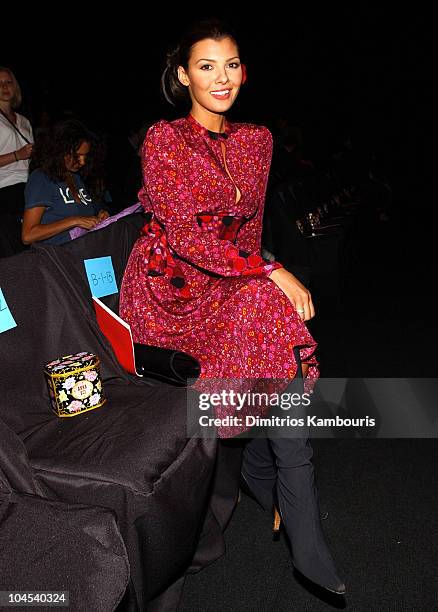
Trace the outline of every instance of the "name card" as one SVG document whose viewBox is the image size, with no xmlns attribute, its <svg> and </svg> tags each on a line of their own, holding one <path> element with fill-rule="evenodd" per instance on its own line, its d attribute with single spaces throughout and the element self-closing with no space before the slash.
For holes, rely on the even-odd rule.
<svg viewBox="0 0 438 612">
<path fill-rule="evenodd" d="M 99 298 L 105 296 L 114 294 L 118 292 L 118 290 L 111 256 L 105 256 L 107 257 L 102 257 L 84 260 L 85 269 L 92 295 Z"/>
<path fill-rule="evenodd" d="M 17 326 L 15 321 L 5 299 L 1 287 L 0 290 L 0 333 L 2 333 Z"/>
</svg>

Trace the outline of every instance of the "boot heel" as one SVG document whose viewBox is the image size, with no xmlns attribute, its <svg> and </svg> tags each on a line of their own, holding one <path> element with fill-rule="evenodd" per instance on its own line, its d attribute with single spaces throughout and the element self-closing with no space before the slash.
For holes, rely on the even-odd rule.
<svg viewBox="0 0 438 612">
<path fill-rule="evenodd" d="M 273 541 L 279 541 L 280 536 L 281 518 L 281 517 L 276 507 L 274 507 L 274 517 L 272 529 L 273 537 Z"/>
</svg>

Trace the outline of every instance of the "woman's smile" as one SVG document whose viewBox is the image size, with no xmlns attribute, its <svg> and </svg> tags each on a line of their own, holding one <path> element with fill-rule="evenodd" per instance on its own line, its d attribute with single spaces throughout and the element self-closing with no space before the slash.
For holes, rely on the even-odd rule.
<svg viewBox="0 0 438 612">
<path fill-rule="evenodd" d="M 208 129 L 215 131 L 220 131 L 223 124 L 223 119 L 221 115 L 230 109 L 238 95 L 242 82 L 242 66 L 237 45 L 231 38 L 226 37 L 220 40 L 208 39 L 202 40 L 193 45 L 187 71 L 180 65 L 179 74 L 180 82 L 188 88 L 192 103 L 192 108 L 191 112 L 196 119 Z"/>
</svg>

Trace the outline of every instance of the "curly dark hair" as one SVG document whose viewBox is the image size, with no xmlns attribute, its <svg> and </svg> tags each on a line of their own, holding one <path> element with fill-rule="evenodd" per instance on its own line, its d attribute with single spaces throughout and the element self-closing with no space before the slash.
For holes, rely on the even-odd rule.
<svg viewBox="0 0 438 612">
<path fill-rule="evenodd" d="M 77 155 L 77 151 L 83 142 L 88 142 L 91 146 L 86 165 L 93 163 L 91 158 L 96 138 L 94 134 L 79 120 L 71 119 L 56 123 L 47 133 L 45 133 L 39 137 L 35 145 L 32 167 L 40 169 L 48 175 L 52 180 L 59 181 L 64 181 L 68 173 L 65 162 L 65 156 L 71 154 L 73 158 Z"/>
<path fill-rule="evenodd" d="M 107 145 L 106 140 L 103 136 L 95 135 L 95 139 L 93 143 L 92 154 L 87 157 L 87 162 L 81 170 L 81 175 L 85 182 L 89 193 L 93 200 L 97 202 L 103 202 L 108 182 L 106 172 Z"/>
</svg>

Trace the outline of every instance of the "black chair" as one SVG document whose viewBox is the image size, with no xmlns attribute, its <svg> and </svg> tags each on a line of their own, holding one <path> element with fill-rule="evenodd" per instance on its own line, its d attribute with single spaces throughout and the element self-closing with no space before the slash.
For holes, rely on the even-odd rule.
<svg viewBox="0 0 438 612">
<path fill-rule="evenodd" d="M 111 511 L 94 506 L 55 501 L 40 483 L 36 481 L 23 443 L 4 422 L 0 419 L 0 539 L 1 543 L 0 560 L 0 583 L 2 591 L 37 591 L 66 592 L 70 611 L 81 612 L 86 609 L 104 612 L 114 611 L 122 599 L 129 581 L 129 564 L 126 549 L 114 515 Z M 28 609 L 24 604 L 20 609 Z"/>
<path fill-rule="evenodd" d="M 83 262 L 85 258 L 111 255 L 119 289 L 128 256 L 142 224 L 140 217 L 126 218 L 63 246 L 45 246 L 0 261 L 0 286 L 18 326 L 1 334 L 2 350 L 0 354 L 0 418 L 12 432 L 17 448 L 24 445 L 28 458 L 28 474 L 38 486 L 39 507 L 51 508 L 50 503 L 60 501 L 68 512 L 79 517 L 81 508 L 94 508 L 89 515 L 91 534 L 96 532 L 93 512 L 102 512 L 102 523 L 115 516 L 129 561 L 130 573 L 128 589 L 120 610 L 175 610 L 184 575 L 207 565 L 224 553 L 223 531 L 236 503 L 240 470 L 240 450 L 219 445 L 217 440 L 187 437 L 187 390 L 131 376 L 123 370 L 97 324 Z M 104 387 L 108 401 L 101 408 L 69 418 L 59 418 L 52 412 L 43 373 L 43 365 L 60 356 L 88 350 L 99 356 Z M 11 546 L 14 532 L 21 551 L 27 543 L 17 531 L 19 523 L 2 524 Z M 75 557 L 66 579 L 75 587 L 83 573 Z M 101 586 L 90 564 L 84 564 L 98 592 Z M 109 306 L 117 311 L 118 297 L 108 296 Z M 7 566 L 7 553 L 0 550 L 1 565 Z M 100 610 L 99 606 L 87 603 L 82 609 Z M 109 594 L 113 585 L 105 574 Z M 43 529 L 49 535 L 48 517 Z M 5 443 L 0 431 L 0 447 Z"/>
</svg>

